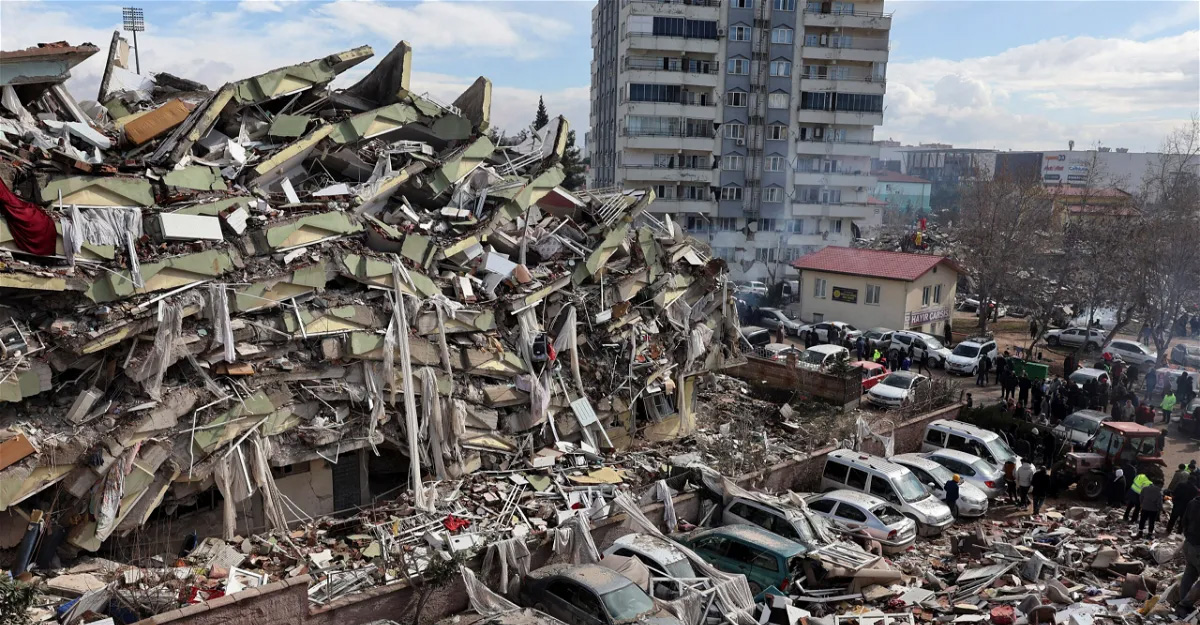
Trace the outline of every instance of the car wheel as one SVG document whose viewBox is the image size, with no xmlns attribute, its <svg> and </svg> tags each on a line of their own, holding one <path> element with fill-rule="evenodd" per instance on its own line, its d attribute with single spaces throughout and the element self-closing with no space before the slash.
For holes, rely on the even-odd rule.
<svg viewBox="0 0 1200 625">
<path fill-rule="evenodd" d="M 1055 336 L 1050 336 L 1046 338 L 1046 343 L 1051 346 L 1059 346 L 1059 339 Z"/>
<path fill-rule="evenodd" d="M 978 367 L 976 366 L 971 370 L 970 374 L 973 378 L 978 376 Z"/>
<path fill-rule="evenodd" d="M 1095 351 L 1099 349 L 1099 345 L 1090 342 L 1085 344 L 1084 352 L 1090 353 Z"/>
<path fill-rule="evenodd" d="M 1105 484 L 1098 474 L 1088 474 L 1081 479 L 1078 486 L 1078 490 L 1086 499 L 1093 500 L 1098 498 L 1102 493 Z"/>
<path fill-rule="evenodd" d="M 758 583 L 751 581 L 747 580 L 748 585 L 750 589 L 752 596 L 755 597 L 759 595 L 762 591 L 762 587 Z"/>
</svg>

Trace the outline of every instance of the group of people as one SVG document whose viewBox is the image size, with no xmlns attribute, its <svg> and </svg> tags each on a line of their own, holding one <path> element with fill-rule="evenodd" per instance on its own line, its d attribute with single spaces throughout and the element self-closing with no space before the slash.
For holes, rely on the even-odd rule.
<svg viewBox="0 0 1200 625">
<path fill-rule="evenodd" d="M 1035 464 L 1027 457 L 1022 459 L 1019 466 L 1014 460 L 1007 461 L 1004 466 L 1007 499 L 1009 503 L 1024 509 L 1029 507 L 1032 502 L 1033 514 L 1039 514 L 1046 499 L 1052 492 L 1052 478 L 1046 469 L 1047 463 Z"/>
</svg>

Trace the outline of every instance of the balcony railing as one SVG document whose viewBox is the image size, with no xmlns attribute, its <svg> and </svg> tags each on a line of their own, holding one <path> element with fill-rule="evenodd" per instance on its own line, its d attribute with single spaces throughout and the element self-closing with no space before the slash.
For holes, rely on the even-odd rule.
<svg viewBox="0 0 1200 625">
<path fill-rule="evenodd" d="M 807 167 L 799 165 L 794 169 L 796 173 L 826 174 L 849 175 L 869 175 L 869 171 L 864 171 L 860 169 L 838 168 L 827 170 L 819 167 L 815 168 L 809 166 Z"/>
<path fill-rule="evenodd" d="M 662 63 L 663 59 L 659 57 L 649 57 L 633 56 L 625 58 L 624 68 L 632 70 L 663 71 L 697 74 L 717 74 L 719 71 L 719 64 L 715 61 L 709 64 L 708 69 L 692 69 L 687 67 L 687 63 L 681 63 L 676 67 L 664 67 Z"/>
<path fill-rule="evenodd" d="M 632 3 L 645 4 L 677 4 L 691 6 L 717 7 L 721 6 L 720 0 L 623 0 L 622 6 L 626 6 Z"/>
<path fill-rule="evenodd" d="M 690 138 L 711 139 L 715 136 L 711 134 L 705 135 L 693 133 L 689 133 L 682 130 L 668 130 L 664 131 L 658 130 L 646 130 L 622 128 L 621 131 L 622 136 L 633 137 L 671 137 Z"/>
<path fill-rule="evenodd" d="M 640 169 L 673 170 L 710 170 L 714 168 L 708 166 L 690 166 L 686 165 L 670 166 L 665 166 L 646 164 L 627 164 L 620 167 L 630 169 Z"/>
<path fill-rule="evenodd" d="M 702 102 L 696 101 L 685 101 L 684 97 L 677 101 L 638 100 L 631 99 L 627 97 L 622 97 L 619 102 L 621 104 L 676 104 L 689 106 L 716 107 L 715 101 Z"/>
<path fill-rule="evenodd" d="M 824 44 L 819 37 L 815 42 L 812 40 L 807 40 L 803 43 L 805 47 L 836 49 L 852 49 L 886 51 L 889 47 L 889 40 L 884 38 L 850 37 L 842 36 L 837 38 L 831 36 L 824 38 Z"/>
<path fill-rule="evenodd" d="M 684 34 L 661 34 L 638 32 L 640 33 L 631 33 L 627 32 L 622 35 L 622 40 L 629 39 L 670 38 L 687 39 L 718 42 L 721 38 L 721 35 L 708 36 L 704 36 Z"/>
<path fill-rule="evenodd" d="M 860 17 L 884 17 L 889 18 L 893 16 L 893 13 L 874 12 L 853 10 L 849 10 L 840 7 L 835 9 L 830 5 L 829 10 L 823 10 L 823 3 L 806 3 L 804 11 L 810 13 L 830 15 L 844 15 Z"/>
<path fill-rule="evenodd" d="M 843 81 L 848 81 L 872 83 L 886 84 L 886 79 L 876 77 L 869 75 L 846 75 L 842 76 L 834 75 L 825 75 L 806 73 L 800 73 L 801 79 L 818 80 Z"/>
<path fill-rule="evenodd" d="M 871 141 L 849 140 L 844 139 L 838 140 L 831 138 L 798 138 L 796 141 L 808 143 L 832 143 L 841 144 L 864 145 L 871 145 L 875 142 Z"/>
</svg>

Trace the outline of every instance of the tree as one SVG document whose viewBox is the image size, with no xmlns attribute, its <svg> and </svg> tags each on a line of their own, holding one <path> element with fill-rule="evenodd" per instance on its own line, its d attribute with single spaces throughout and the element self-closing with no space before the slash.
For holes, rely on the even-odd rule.
<svg viewBox="0 0 1200 625">
<path fill-rule="evenodd" d="M 1038 262 L 1050 236 L 1051 210 L 1049 196 L 1039 182 L 1014 179 L 1006 175 L 989 176 L 981 175 L 966 183 L 962 189 L 961 216 L 958 233 L 966 257 L 962 259 L 975 281 L 981 310 L 986 310 L 987 303 L 993 300 L 1012 300 L 1021 298 L 1036 283 Z M 979 328 L 986 333 L 989 315 L 979 314 Z"/>
<path fill-rule="evenodd" d="M 575 143 L 576 133 L 572 129 L 568 134 L 567 141 L 561 163 L 565 176 L 562 186 L 568 190 L 573 191 L 583 188 L 586 184 L 585 173 L 586 169 L 581 160 L 581 152 Z M 539 110 L 540 114 L 545 112 Z"/>
<path fill-rule="evenodd" d="M 534 122 L 533 123 L 533 128 L 536 129 L 546 125 L 549 121 L 547 110 L 542 97 L 539 96 L 538 106 Z"/>
</svg>

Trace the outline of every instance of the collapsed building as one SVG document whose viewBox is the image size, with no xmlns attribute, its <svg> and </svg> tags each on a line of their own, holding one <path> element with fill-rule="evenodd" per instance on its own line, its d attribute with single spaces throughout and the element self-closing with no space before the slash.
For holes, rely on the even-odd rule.
<svg viewBox="0 0 1200 625">
<path fill-rule="evenodd" d="M 4 183 L 0 227 L 0 545 L 19 574 L 34 563 L 46 569 L 63 553 L 117 553 L 124 537 L 149 552 L 175 551 L 190 538 L 234 538 L 399 497 L 440 520 L 448 503 L 434 487 L 478 472 L 600 466 L 605 453 L 695 430 L 697 378 L 738 358 L 736 315 L 729 315 L 723 265 L 670 221 L 648 215 L 652 191 L 572 192 L 560 187 L 568 124 L 559 116 L 518 142 L 498 140 L 490 124 L 491 83 L 482 76 L 450 104 L 410 90 L 411 49 L 402 41 L 357 84 L 331 89 L 333 79 L 374 55 L 365 45 L 213 88 L 165 73 L 140 82 L 122 69 L 128 49 L 115 33 L 97 102 L 77 102 L 63 87 L 71 68 L 99 49 L 58 43 L 0 54 L 0 178 Z M 583 484 L 604 484 L 607 468 Z M 525 531 L 546 521 L 526 518 Z"/>
</svg>

